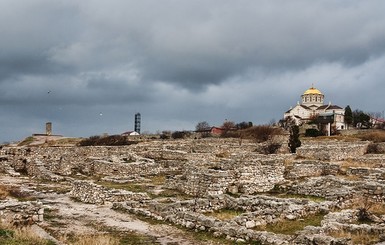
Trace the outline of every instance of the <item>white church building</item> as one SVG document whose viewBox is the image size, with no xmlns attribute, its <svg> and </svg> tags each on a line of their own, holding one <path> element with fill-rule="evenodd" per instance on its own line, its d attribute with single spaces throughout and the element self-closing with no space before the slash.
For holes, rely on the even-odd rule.
<svg viewBox="0 0 385 245">
<path fill-rule="evenodd" d="M 341 108 L 340 106 L 334 105 L 330 103 L 325 105 L 324 102 L 324 95 L 319 90 L 312 86 L 301 95 L 301 103 L 298 102 L 295 107 L 291 107 L 288 111 L 284 113 L 284 119 L 288 119 L 289 117 L 294 120 L 297 125 L 302 125 L 313 120 L 317 118 L 318 121 L 329 121 L 332 127 L 335 127 L 336 130 L 341 130 L 346 129 L 344 119 L 345 109 Z"/>
</svg>

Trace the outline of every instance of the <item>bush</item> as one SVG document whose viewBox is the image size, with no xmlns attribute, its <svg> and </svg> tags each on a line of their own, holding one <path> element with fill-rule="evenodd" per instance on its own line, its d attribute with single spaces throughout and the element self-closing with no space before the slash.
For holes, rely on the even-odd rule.
<svg viewBox="0 0 385 245">
<path fill-rule="evenodd" d="M 305 134 L 306 137 L 315 137 L 322 136 L 323 134 L 323 133 L 316 129 L 306 129 Z"/>
<path fill-rule="evenodd" d="M 183 139 L 191 136 L 191 132 L 185 131 L 176 131 L 172 133 L 171 136 L 174 139 Z"/>
<path fill-rule="evenodd" d="M 111 136 L 104 137 L 98 136 L 92 136 L 86 139 L 84 139 L 77 144 L 80 146 L 112 146 L 129 145 L 139 143 L 136 141 L 129 141 L 127 137 L 119 135 L 113 135 Z"/>
<path fill-rule="evenodd" d="M 240 138 L 241 135 L 239 131 L 235 130 L 225 130 L 227 131 L 223 131 L 223 134 L 222 132 L 221 137 L 226 138 Z"/>
<path fill-rule="evenodd" d="M 377 143 L 372 143 L 368 145 L 367 152 L 369 154 L 383 154 L 383 152 L 380 148 Z"/>
<path fill-rule="evenodd" d="M 277 143 L 271 143 L 267 144 L 267 145 L 263 147 L 263 153 L 266 154 L 276 154 L 279 149 L 281 146 L 281 144 Z"/>
<path fill-rule="evenodd" d="M 163 131 L 160 135 L 160 139 L 170 139 L 171 137 L 171 131 Z"/>
<path fill-rule="evenodd" d="M 274 127 L 267 125 L 260 125 L 258 126 L 254 126 L 246 129 L 242 131 L 241 135 L 245 138 L 250 138 L 255 139 L 257 143 L 265 142 L 266 141 L 270 139 L 271 139 L 272 136 L 282 134 L 282 130 L 279 128 Z"/>
<path fill-rule="evenodd" d="M 289 146 L 291 153 L 296 153 L 296 148 L 300 147 L 301 146 L 301 142 L 299 138 L 299 127 L 295 125 L 290 127 L 290 134 L 288 146 Z"/>
</svg>

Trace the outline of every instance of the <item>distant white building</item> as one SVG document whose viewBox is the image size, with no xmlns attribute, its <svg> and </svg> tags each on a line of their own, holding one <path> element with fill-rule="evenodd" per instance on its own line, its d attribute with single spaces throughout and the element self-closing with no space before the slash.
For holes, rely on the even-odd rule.
<svg viewBox="0 0 385 245">
<path fill-rule="evenodd" d="M 140 135 L 138 132 L 134 131 L 128 131 L 123 133 L 122 132 L 121 136 L 133 136 Z"/>
<path fill-rule="evenodd" d="M 341 130 L 346 129 L 345 123 L 344 119 L 345 109 L 338 106 L 330 103 L 326 105 L 324 103 L 324 95 L 317 89 L 312 86 L 301 95 L 301 103 L 298 102 L 295 107 L 291 107 L 288 111 L 284 113 L 284 119 L 291 118 L 294 120 L 297 125 L 301 125 L 305 123 L 309 122 L 317 118 L 321 121 L 323 119 L 327 120 L 331 119 L 331 126 L 336 128 L 337 130 Z"/>
</svg>

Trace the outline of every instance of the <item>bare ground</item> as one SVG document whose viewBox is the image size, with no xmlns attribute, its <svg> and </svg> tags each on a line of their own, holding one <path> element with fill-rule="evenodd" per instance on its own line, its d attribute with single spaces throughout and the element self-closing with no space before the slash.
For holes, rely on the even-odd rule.
<svg viewBox="0 0 385 245">
<path fill-rule="evenodd" d="M 44 203 L 45 207 L 45 221 L 33 227 L 36 233 L 38 233 L 41 237 L 48 238 L 55 241 L 59 244 L 72 244 L 71 239 L 84 235 L 127 233 L 147 237 L 144 242 L 138 244 L 176 244 L 187 245 L 200 244 L 204 245 L 209 244 L 220 244 L 219 242 L 211 241 L 203 241 L 194 237 L 193 232 L 189 232 L 164 223 L 159 224 L 147 223 L 130 214 L 116 211 L 111 209 L 112 204 L 98 205 L 81 203 L 74 200 L 69 197 L 68 193 L 59 193 L 69 189 L 69 183 L 65 182 L 55 183 L 52 182 L 44 183 L 25 177 L 16 178 L 2 175 L 0 181 L 2 184 L 19 186 L 22 191 L 30 193 L 31 197 L 36 198 Z"/>
</svg>

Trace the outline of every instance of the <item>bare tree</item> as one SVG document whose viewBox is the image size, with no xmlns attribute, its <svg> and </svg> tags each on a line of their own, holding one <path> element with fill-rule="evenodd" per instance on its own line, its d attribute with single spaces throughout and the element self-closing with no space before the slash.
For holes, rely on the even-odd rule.
<svg viewBox="0 0 385 245">
<path fill-rule="evenodd" d="M 198 132 L 201 131 L 205 131 L 209 130 L 211 126 L 210 126 L 208 122 L 204 121 L 200 122 L 198 122 L 195 128 L 197 132 L 198 130 Z"/>
</svg>

